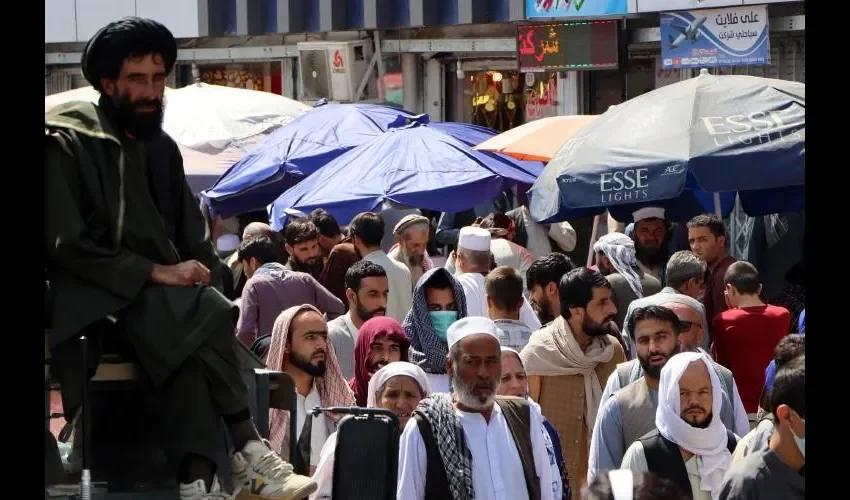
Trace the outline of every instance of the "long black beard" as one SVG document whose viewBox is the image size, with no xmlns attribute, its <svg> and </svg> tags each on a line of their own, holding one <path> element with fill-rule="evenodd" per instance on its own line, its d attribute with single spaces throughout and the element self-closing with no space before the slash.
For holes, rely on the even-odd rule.
<svg viewBox="0 0 850 500">
<path fill-rule="evenodd" d="M 117 128 L 124 131 L 139 140 L 148 140 L 161 133 L 164 114 L 164 104 L 162 100 L 143 100 L 131 101 L 127 95 L 120 95 L 113 97 L 102 94 L 99 100 L 99 105 L 113 121 Z M 137 112 L 138 106 L 154 106 L 157 110 L 153 112 Z"/>
</svg>

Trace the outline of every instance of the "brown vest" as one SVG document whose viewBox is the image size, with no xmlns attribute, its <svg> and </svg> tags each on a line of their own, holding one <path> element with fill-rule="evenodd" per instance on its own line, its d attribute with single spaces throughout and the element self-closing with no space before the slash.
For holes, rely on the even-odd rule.
<svg viewBox="0 0 850 500">
<path fill-rule="evenodd" d="M 544 416 L 555 428 L 560 436 L 565 464 L 568 475 L 573 500 L 580 500 L 582 488 L 586 482 L 590 437 L 584 417 L 585 409 L 584 380 L 581 375 L 563 375 L 561 376 L 528 376 L 529 390 L 532 399 L 540 404 Z M 614 355 L 610 361 L 596 365 L 595 371 L 602 389 L 610 374 L 614 372 L 617 364 L 626 361 L 624 352 L 617 339 L 609 335 L 608 340 L 614 347 Z"/>
<path fill-rule="evenodd" d="M 645 378 L 641 378 L 624 388 L 615 392 L 614 397 L 620 409 L 622 434 L 623 438 L 624 449 L 628 448 L 631 444 L 655 428 L 655 422 L 656 408 L 651 399 L 648 385 Z"/>
</svg>

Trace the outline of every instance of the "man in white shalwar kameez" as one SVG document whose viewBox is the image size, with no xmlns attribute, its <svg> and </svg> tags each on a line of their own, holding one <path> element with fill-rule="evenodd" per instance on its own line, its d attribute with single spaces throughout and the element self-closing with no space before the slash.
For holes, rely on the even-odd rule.
<svg viewBox="0 0 850 500">
<path fill-rule="evenodd" d="M 405 428 L 400 439 L 397 496 L 398 500 L 423 500 L 427 497 L 499 500 L 554 500 L 554 491 L 561 491 L 560 477 L 553 477 L 550 466 L 554 459 L 545 442 L 542 416 L 536 406 L 530 405 L 525 399 L 507 396 L 496 397 L 501 377 L 501 351 L 494 321 L 481 317 L 467 317 L 454 322 L 448 330 L 449 355 L 447 359 L 447 369 L 451 377 L 453 392 L 433 395 L 421 401 Z"/>
<path fill-rule="evenodd" d="M 485 277 L 490 272 L 490 250 L 491 236 L 488 230 L 476 227 L 469 226 L 461 229 L 458 240 L 457 261 L 458 274 L 456 278 L 464 290 L 466 299 L 468 316 L 489 316 L 486 298 Z M 525 297 L 520 312 L 519 321 L 523 323 L 532 331 L 536 331 L 542 327 L 540 321 Z"/>
</svg>

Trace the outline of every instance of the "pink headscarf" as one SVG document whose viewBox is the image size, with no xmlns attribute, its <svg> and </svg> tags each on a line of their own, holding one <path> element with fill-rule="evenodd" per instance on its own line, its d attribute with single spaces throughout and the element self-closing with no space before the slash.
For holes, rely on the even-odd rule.
<svg viewBox="0 0 850 500">
<path fill-rule="evenodd" d="M 345 407 L 354 406 L 354 396 L 341 372 L 332 343 L 328 342 L 328 350 L 325 375 L 314 379 L 323 407 L 341 406 Z M 310 304 L 296 305 L 282 312 L 277 318 L 273 326 L 269 351 L 266 360 L 266 365 L 270 370 L 283 370 L 284 352 L 293 319 L 300 313 L 304 311 L 313 311 L 322 316 L 322 312 Z M 288 431 L 289 411 L 271 408 L 269 412 L 269 439 L 273 450 L 281 452 L 285 459 L 288 459 Z M 333 421 L 338 421 L 343 415 L 324 414 Z"/>
<path fill-rule="evenodd" d="M 363 323 L 359 329 L 354 351 L 355 376 L 350 379 L 348 383 L 350 388 L 354 391 L 357 405 L 366 408 L 368 396 L 367 388 L 370 377 L 368 363 L 371 352 L 371 345 L 375 338 L 382 335 L 386 335 L 400 344 L 401 361 L 408 361 L 408 353 L 410 342 L 401 325 L 393 318 L 386 316 L 376 316 Z"/>
</svg>

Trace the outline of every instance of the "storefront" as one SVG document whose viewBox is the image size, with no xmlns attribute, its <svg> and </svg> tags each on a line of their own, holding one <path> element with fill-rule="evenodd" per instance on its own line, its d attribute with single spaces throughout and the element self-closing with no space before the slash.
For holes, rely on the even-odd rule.
<svg viewBox="0 0 850 500">
<path fill-rule="evenodd" d="M 467 119 L 463 121 L 503 131 L 508 130 L 525 122 L 525 98 L 520 80 L 520 74 L 516 71 L 476 71 L 465 74 L 463 112 Z"/>
<path fill-rule="evenodd" d="M 270 92 L 275 94 L 282 95 L 282 63 L 278 61 L 271 61 L 267 62 L 229 63 L 204 63 L 196 65 L 198 77 L 202 83 L 252 90 Z M 178 71 L 180 78 L 178 85 L 187 85 L 193 83 L 195 77 L 192 72 L 192 64 L 181 64 Z"/>
</svg>

